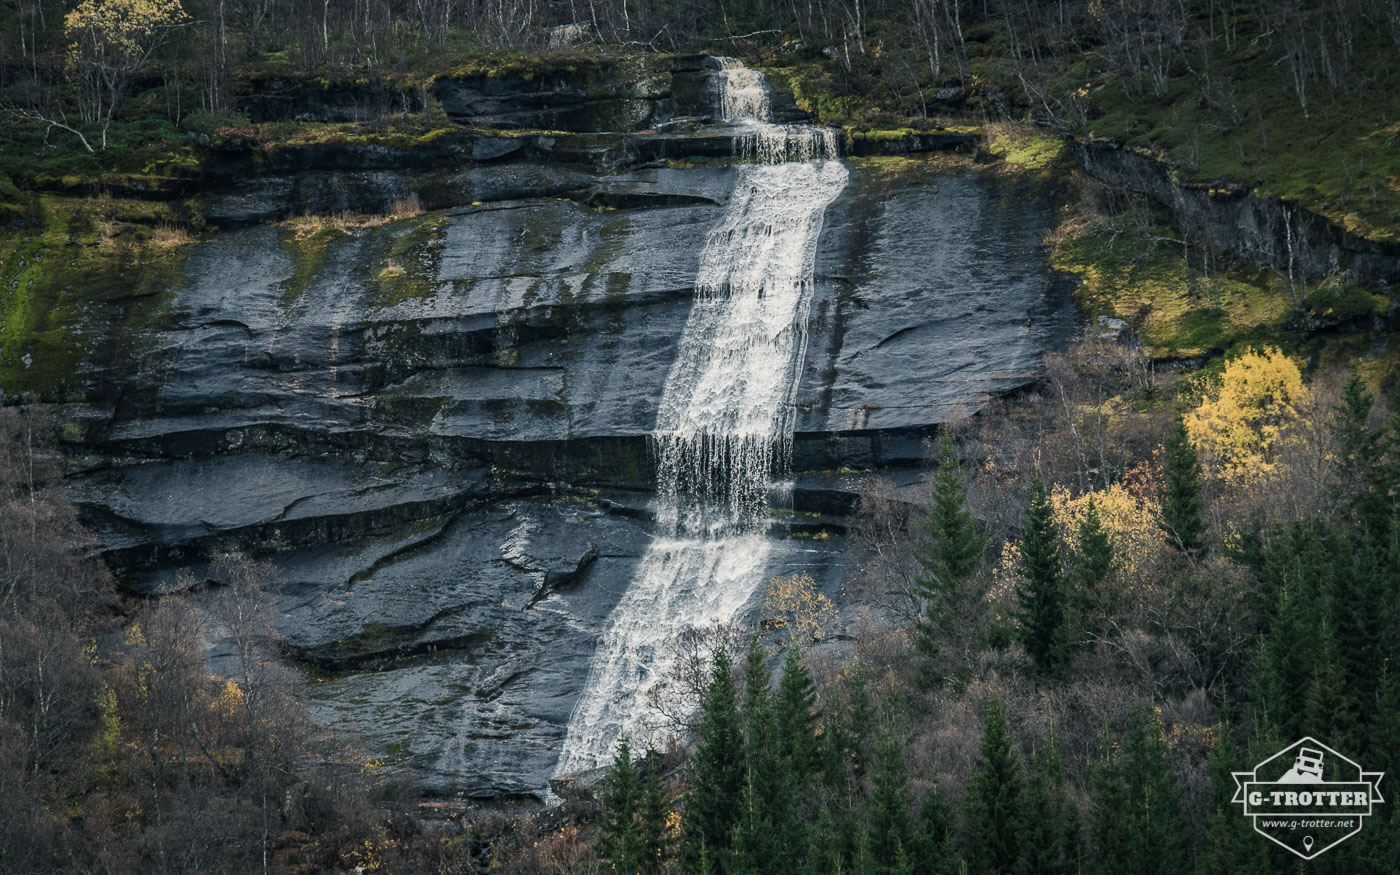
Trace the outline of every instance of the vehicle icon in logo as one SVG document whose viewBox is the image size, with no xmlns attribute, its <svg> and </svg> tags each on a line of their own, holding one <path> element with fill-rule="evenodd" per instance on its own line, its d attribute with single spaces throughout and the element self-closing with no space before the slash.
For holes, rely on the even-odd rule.
<svg viewBox="0 0 1400 875">
<path fill-rule="evenodd" d="M 1305 737 L 1256 765 L 1252 771 L 1233 773 L 1238 788 L 1232 802 L 1243 805 L 1244 814 L 1252 819 L 1255 831 L 1305 859 L 1312 859 L 1361 831 L 1375 804 L 1384 802 L 1378 787 L 1384 773 L 1364 771 L 1360 765 L 1312 737 Z"/>
</svg>

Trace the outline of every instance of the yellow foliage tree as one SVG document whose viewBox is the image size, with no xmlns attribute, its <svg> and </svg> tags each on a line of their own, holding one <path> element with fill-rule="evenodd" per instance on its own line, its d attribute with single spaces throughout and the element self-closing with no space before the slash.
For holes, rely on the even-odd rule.
<svg viewBox="0 0 1400 875">
<path fill-rule="evenodd" d="M 1287 431 L 1298 420 L 1299 410 L 1309 401 L 1309 392 L 1295 363 L 1276 348 L 1266 348 L 1261 351 L 1251 351 L 1230 360 L 1218 382 L 1209 388 L 1200 406 L 1186 415 L 1185 422 L 1188 434 L 1199 452 L 1207 473 L 1235 486 L 1248 483 L 1272 472 L 1277 462 L 1278 451 Z"/>
<path fill-rule="evenodd" d="M 836 622 L 837 612 L 831 600 L 817 590 L 815 582 L 809 574 L 803 572 L 787 577 L 774 577 L 769 582 L 762 607 L 762 626 L 766 632 L 786 632 L 790 643 L 818 641 Z"/>
<path fill-rule="evenodd" d="M 1112 543 L 1119 570 L 1124 579 L 1133 579 L 1145 571 L 1161 552 L 1160 503 L 1150 492 L 1116 483 L 1103 490 L 1090 492 L 1074 497 L 1064 485 L 1056 484 L 1051 489 L 1050 500 L 1057 527 L 1067 547 L 1077 552 L 1080 526 L 1087 512 L 1089 499 L 1093 498 L 1103 527 Z M 993 581 L 986 597 L 1003 613 L 1009 612 L 1012 599 L 1021 579 L 1021 563 L 1019 547 L 1013 539 L 1004 545 L 993 572 Z"/>
<path fill-rule="evenodd" d="M 68 59 L 83 96 L 83 113 L 86 120 L 101 124 L 101 147 L 106 148 L 108 130 L 114 113 L 131 81 L 173 29 L 190 21 L 179 0 L 82 0 L 64 19 L 64 31 L 69 42 Z"/>
<path fill-rule="evenodd" d="M 1160 524 L 1160 504 L 1154 496 L 1133 491 L 1116 482 L 1104 490 L 1072 497 L 1068 489 L 1060 485 L 1053 486 L 1050 497 L 1056 522 L 1068 547 L 1077 551 L 1080 528 L 1088 509 L 1089 498 L 1093 498 L 1102 526 L 1112 543 L 1121 573 L 1131 577 L 1146 569 L 1158 554 L 1162 543 Z"/>
</svg>

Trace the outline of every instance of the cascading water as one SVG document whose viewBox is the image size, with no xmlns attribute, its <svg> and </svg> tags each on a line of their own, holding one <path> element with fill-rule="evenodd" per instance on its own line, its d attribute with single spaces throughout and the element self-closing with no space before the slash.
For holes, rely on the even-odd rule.
<svg viewBox="0 0 1400 875">
<path fill-rule="evenodd" d="M 657 519 L 664 533 L 650 544 L 628 589 L 613 612 L 568 727 L 556 774 L 568 774 L 600 766 L 609 760 L 617 738 L 625 734 L 637 744 L 646 743 L 653 728 L 645 694 L 665 669 L 666 647 L 685 627 L 733 620 L 763 580 L 772 545 L 762 526 L 769 488 L 789 459 L 794 421 L 793 401 L 805 352 L 805 319 L 811 297 L 815 257 L 825 209 L 843 190 L 849 174 L 837 157 L 834 131 L 813 126 L 772 124 L 770 93 L 762 74 L 723 58 L 714 79 L 717 115 L 736 128 L 736 153 L 759 162 L 740 166 L 729 203 L 701 252 L 695 300 L 663 391 L 653 442 L 658 478 Z"/>
</svg>

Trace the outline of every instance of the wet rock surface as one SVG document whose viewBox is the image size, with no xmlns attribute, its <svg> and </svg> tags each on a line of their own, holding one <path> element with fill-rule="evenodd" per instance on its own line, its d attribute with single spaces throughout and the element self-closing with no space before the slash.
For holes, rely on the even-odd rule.
<svg viewBox="0 0 1400 875">
<path fill-rule="evenodd" d="M 96 465 L 72 478 L 71 491 L 127 587 L 137 593 L 218 589 L 210 560 L 225 550 L 244 550 L 273 561 L 284 581 L 275 595 L 285 654 L 310 672 L 305 694 L 319 720 L 362 736 L 373 753 L 412 764 L 428 793 L 508 796 L 544 793 L 598 636 L 654 533 L 648 510 L 653 479 L 647 438 L 691 303 L 699 253 L 735 183 L 733 166 L 651 167 L 605 176 L 574 167 L 508 163 L 462 171 L 484 201 L 338 234 L 314 251 L 263 222 L 271 213 L 251 199 L 242 209 L 248 223 L 197 245 L 160 321 L 149 326 L 141 368 L 106 379 L 117 386 L 86 411 L 84 450 Z M 1032 379 L 1040 355 L 1068 334 L 1072 305 L 1044 268 L 1039 242 L 1052 206 L 1038 191 L 910 161 L 895 172 L 880 162 L 855 162 L 847 190 L 826 213 L 807 335 L 789 515 L 774 516 L 777 536 L 839 533 L 859 478 L 823 472 L 895 465 L 912 484 L 926 437 L 943 421 Z M 783 539 L 767 573 L 811 572 L 826 592 L 838 595 L 843 574 L 838 540 Z M 292 189 L 312 182 L 289 174 Z"/>
</svg>

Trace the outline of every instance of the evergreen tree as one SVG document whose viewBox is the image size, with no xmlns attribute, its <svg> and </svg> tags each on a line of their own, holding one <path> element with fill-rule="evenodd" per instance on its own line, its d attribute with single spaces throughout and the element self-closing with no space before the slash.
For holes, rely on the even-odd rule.
<svg viewBox="0 0 1400 875">
<path fill-rule="evenodd" d="M 1154 712 L 1140 707 L 1132 715 L 1121 759 L 1109 739 L 1105 735 L 1102 757 L 1090 783 L 1094 812 L 1095 859 L 1101 872 L 1131 872 L 1146 875 L 1168 875 L 1182 871 L 1185 863 L 1183 825 L 1180 816 L 1180 791 L 1177 778 L 1167 757 L 1167 747 L 1160 718 Z"/>
<path fill-rule="evenodd" d="M 1065 785 L 1061 758 L 1053 743 L 1048 752 L 1038 752 L 1032 756 L 1022 804 L 1022 812 L 1018 828 L 1019 854 L 1015 871 L 1019 875 L 1071 875 L 1078 872 L 1080 843 L 1077 811 Z"/>
<path fill-rule="evenodd" d="M 1253 830 L 1250 820 L 1242 815 L 1240 806 L 1232 802 L 1237 789 L 1232 771 L 1244 768 L 1228 726 L 1222 727 L 1220 740 L 1212 751 L 1207 768 L 1211 783 L 1210 797 L 1207 803 L 1207 822 L 1205 838 L 1197 856 L 1196 871 L 1201 875 L 1228 873 L 1235 875 L 1266 875 L 1270 870 L 1267 856 L 1260 852 L 1259 837 Z"/>
<path fill-rule="evenodd" d="M 1096 608 L 1100 613 L 1108 607 L 1104 604 L 1105 590 L 1103 585 L 1114 572 L 1117 561 L 1109 535 L 1102 522 L 1097 503 L 1091 495 L 1087 503 L 1084 517 L 1078 528 L 1078 547 L 1069 570 L 1070 584 L 1070 604 L 1074 611 L 1070 623 L 1072 643 L 1082 643 L 1093 630 L 1089 628 Z"/>
<path fill-rule="evenodd" d="M 1027 517 L 1020 543 L 1021 558 L 1024 581 L 1019 591 L 1020 603 L 1021 640 L 1027 652 L 1040 670 L 1047 674 L 1056 674 L 1063 670 L 1067 651 L 1066 602 L 1059 551 L 1060 547 L 1056 524 L 1043 481 L 1037 476 L 1032 482 Z"/>
<path fill-rule="evenodd" d="M 642 873 L 646 857 L 641 832 L 637 820 L 642 804 L 642 791 L 638 772 L 631 759 L 631 749 L 626 737 L 620 739 L 606 787 L 601 799 L 603 815 L 600 833 L 600 852 L 616 872 L 637 875 Z"/>
<path fill-rule="evenodd" d="M 1162 525 L 1170 544 L 1190 556 L 1200 550 L 1205 529 L 1203 517 L 1202 472 L 1196 451 L 1190 441 L 1183 418 L 1177 416 L 1173 430 L 1165 445 L 1164 470 L 1164 488 L 1162 508 Z"/>
<path fill-rule="evenodd" d="M 1338 587 L 1333 578 L 1338 562 L 1335 553 L 1339 545 L 1329 540 L 1325 527 L 1315 521 L 1300 521 L 1278 533 L 1264 549 L 1259 571 L 1261 598 L 1272 592 L 1274 601 L 1268 606 L 1253 680 L 1255 699 L 1262 716 L 1282 737 L 1297 737 L 1307 734 L 1305 702 L 1321 655 L 1318 628 L 1330 619 L 1332 606 L 1327 596 Z"/>
<path fill-rule="evenodd" d="M 1365 755 L 1367 768 L 1382 771 L 1388 775 L 1400 774 L 1400 721 L 1395 720 L 1395 715 L 1400 713 L 1400 662 L 1387 659 L 1381 668 L 1377 685 L 1378 691 L 1378 705 L 1369 725 Z"/>
<path fill-rule="evenodd" d="M 913 860 L 903 844 L 899 842 L 896 842 L 894 861 L 890 869 L 891 875 L 915 875 L 916 868 Z"/>
<path fill-rule="evenodd" d="M 1387 398 L 1391 413 L 1388 437 L 1385 440 L 1385 451 L 1382 461 L 1377 470 L 1377 478 L 1379 482 L 1378 494 L 1390 496 L 1389 509 L 1390 516 L 1385 528 L 1389 531 L 1381 535 L 1393 544 L 1395 538 L 1400 537 L 1400 376 L 1392 376 L 1390 390 Z"/>
<path fill-rule="evenodd" d="M 1338 549 L 1331 577 L 1322 581 L 1327 589 L 1320 595 L 1327 609 L 1326 620 L 1330 639 L 1318 638 L 1318 659 L 1332 664 L 1327 670 L 1335 675 L 1331 691 L 1320 691 L 1329 696 L 1343 696 L 1356 717 L 1363 706 L 1378 701 L 1378 684 L 1387 651 L 1386 620 L 1394 593 L 1394 581 L 1400 578 L 1389 565 L 1384 545 L 1374 536 L 1375 530 L 1360 532 L 1354 531 L 1329 539 Z"/>
<path fill-rule="evenodd" d="M 1389 505 L 1382 465 L 1385 447 L 1384 432 L 1370 427 L 1369 420 L 1375 400 L 1366 389 L 1365 383 L 1353 364 L 1342 390 L 1342 399 L 1334 409 L 1334 432 L 1339 443 L 1338 462 L 1342 483 L 1342 495 L 1347 504 L 1356 511 L 1363 526 L 1373 531 L 1383 530 L 1387 521 Z"/>
<path fill-rule="evenodd" d="M 801 871 L 813 873 L 837 873 L 845 871 L 842 836 L 829 807 L 823 804 L 809 833 L 805 868 Z"/>
<path fill-rule="evenodd" d="M 799 650 L 794 646 L 787 651 L 777 693 L 770 701 L 776 797 L 773 802 L 773 822 L 777 837 L 777 861 L 772 871 L 800 874 L 808 843 L 809 816 L 807 801 L 811 794 L 811 788 L 822 766 L 816 731 L 815 691 L 810 672 L 801 663 Z"/>
<path fill-rule="evenodd" d="M 746 730 L 749 734 L 751 740 L 765 728 L 771 713 L 769 706 L 769 685 L 767 672 L 764 662 L 764 655 L 758 641 L 758 635 L 750 637 L 749 647 L 746 654 L 744 670 L 744 696 L 743 709 Z"/>
<path fill-rule="evenodd" d="M 817 745 L 820 778 L 824 788 L 832 792 L 843 792 L 848 785 L 856 749 L 858 744 L 845 714 L 829 714 L 823 724 Z"/>
<path fill-rule="evenodd" d="M 1099 757 L 1090 775 L 1089 788 L 1091 807 L 1090 834 L 1093 848 L 1091 872 L 1106 875 L 1115 875 L 1132 853 L 1133 831 L 1125 815 L 1130 800 L 1124 776 L 1124 771 L 1113 736 L 1106 732 L 1099 738 Z"/>
<path fill-rule="evenodd" d="M 928 515 L 924 524 L 925 542 L 923 549 L 915 552 L 922 571 L 915 584 L 924 601 L 924 612 L 916 624 L 917 644 L 926 655 L 936 653 L 946 628 L 957 589 L 976 573 L 989 540 L 979 532 L 977 520 L 966 507 L 966 490 L 959 463 L 951 437 L 945 433 L 940 444 L 940 457 L 929 502 Z"/>
<path fill-rule="evenodd" d="M 865 768 L 865 755 L 869 748 L 870 736 L 874 721 L 875 712 L 869 695 L 869 681 L 865 667 L 858 661 L 849 678 L 849 705 L 847 725 L 848 733 L 848 762 L 856 776 L 863 775 Z"/>
<path fill-rule="evenodd" d="M 1100 512 L 1094 499 L 1091 495 L 1087 502 L 1084 518 L 1078 527 L 1078 549 L 1075 555 L 1071 573 L 1076 589 L 1088 592 L 1096 590 L 1115 570 L 1117 560 L 1109 534 L 1103 525 Z"/>
<path fill-rule="evenodd" d="M 811 673 L 801 662 L 799 649 L 790 646 L 785 656 L 783 669 L 774 703 L 774 719 L 780 755 L 787 761 L 788 767 L 804 787 L 817 765 L 816 713 L 815 708 L 816 695 Z"/>
<path fill-rule="evenodd" d="M 1180 872 L 1184 864 L 1184 832 L 1180 812 L 1180 784 L 1168 756 L 1168 748 L 1161 719 L 1155 711 L 1141 707 L 1131 718 L 1125 747 L 1126 763 L 1125 777 L 1132 802 L 1131 812 L 1135 826 L 1134 841 L 1139 854 L 1133 871 L 1171 873 Z"/>
<path fill-rule="evenodd" d="M 1316 631 L 1317 639 L 1315 646 L 1317 654 L 1303 704 L 1304 720 L 1302 726 L 1312 735 L 1328 739 L 1328 743 L 1340 750 L 1359 751 L 1357 703 L 1351 698 L 1351 690 L 1342 669 L 1342 661 L 1330 623 L 1325 618 Z"/>
<path fill-rule="evenodd" d="M 876 860 L 884 865 L 893 865 L 897 856 L 897 849 L 910 847 L 914 839 L 909 815 L 912 799 L 901 745 L 892 730 L 887 730 L 877 745 L 873 780 L 869 804 L 869 815 L 871 826 L 871 847 Z"/>
<path fill-rule="evenodd" d="M 774 843 L 775 834 L 769 811 L 765 806 L 755 779 L 757 771 L 753 768 L 747 768 L 745 775 L 746 780 L 741 796 L 738 818 L 731 835 L 729 863 L 726 868 L 727 875 L 745 875 L 770 871 L 776 859 Z"/>
<path fill-rule="evenodd" d="M 967 828 L 964 838 L 971 873 L 1004 873 L 1012 871 L 1018 858 L 1018 829 L 1021 821 L 1022 779 L 1020 764 L 1011 751 L 1012 742 L 1004 713 L 994 700 L 987 705 L 979 757 L 967 782 L 965 816 Z"/>
<path fill-rule="evenodd" d="M 913 848 L 916 875 L 950 875 L 959 871 L 960 861 L 953 833 L 953 812 L 942 794 L 936 772 L 921 803 L 915 840 Z"/>
<path fill-rule="evenodd" d="M 645 757 L 645 777 L 642 782 L 639 816 L 640 840 L 643 864 L 642 871 L 648 875 L 658 875 L 666 869 L 670 860 L 670 842 L 668 836 L 670 810 L 662 778 L 660 757 L 654 749 L 648 748 Z"/>
<path fill-rule="evenodd" d="M 871 846 L 871 839 L 868 827 L 863 822 L 857 826 L 854 838 L 851 859 L 851 875 L 877 875 L 881 868 L 873 853 Z"/>
<path fill-rule="evenodd" d="M 715 652 L 710 681 L 702 704 L 700 725 L 697 732 L 698 746 L 693 757 L 695 769 L 694 787 L 686 807 L 684 855 L 685 868 L 700 871 L 702 852 L 708 866 L 728 858 L 732 832 L 738 820 L 746 779 L 744 738 L 734 685 L 731 678 L 732 662 L 722 646 Z"/>
<path fill-rule="evenodd" d="M 811 732 L 810 711 L 805 725 L 793 710 L 810 704 L 810 679 L 798 663 L 784 670 L 789 690 L 774 697 L 768 687 L 768 673 L 756 635 L 751 641 L 745 668 L 745 758 L 747 774 L 746 800 L 745 851 L 750 866 L 757 871 L 776 873 L 796 872 L 806 849 L 805 820 L 802 816 L 805 783 L 811 771 L 810 762 L 804 762 L 799 769 L 794 762 L 791 749 L 794 743 L 801 745 L 803 740 L 791 737 L 788 733 Z"/>
</svg>

